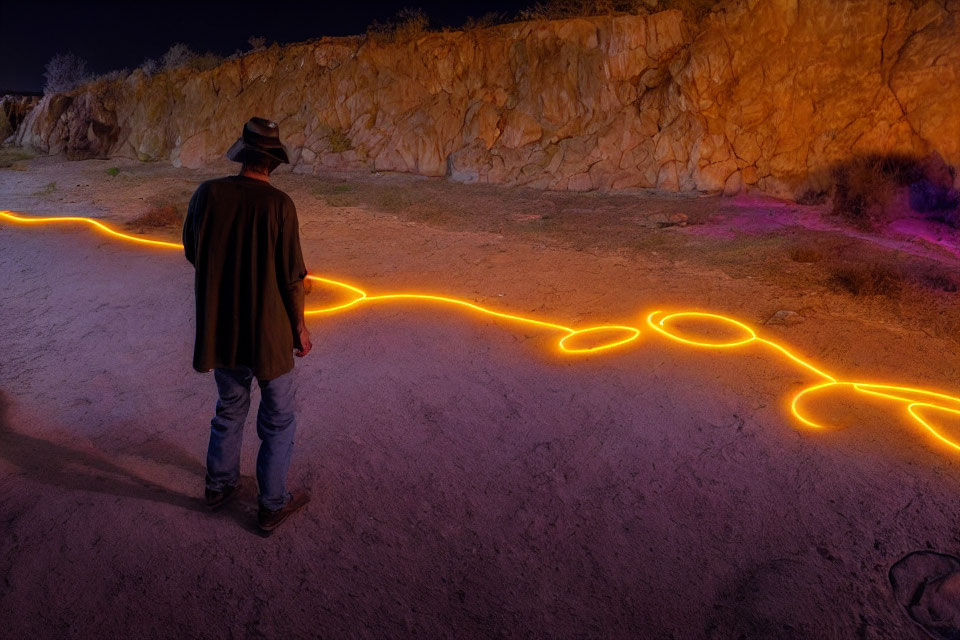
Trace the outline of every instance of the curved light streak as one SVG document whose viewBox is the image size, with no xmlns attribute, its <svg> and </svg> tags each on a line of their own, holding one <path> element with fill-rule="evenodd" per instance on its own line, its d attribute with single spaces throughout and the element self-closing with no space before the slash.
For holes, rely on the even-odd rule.
<svg viewBox="0 0 960 640">
<path fill-rule="evenodd" d="M 304 315 L 312 315 L 337 311 L 349 308 L 363 301 L 369 297 L 363 290 L 343 282 L 307 274 L 307 279 L 323 283 L 352 292 L 358 296 L 348 302 L 328 307 L 313 309 L 304 309 Z"/>
<path fill-rule="evenodd" d="M 631 342 L 640 336 L 640 330 L 634 327 L 618 325 L 603 325 L 574 331 L 564 337 L 559 341 L 558 346 L 563 350 L 570 353 L 583 353 L 614 348 Z M 585 348 L 574 348 L 566 346 L 566 341 L 577 336 L 587 335 L 598 332 L 608 332 L 610 331 L 618 331 L 627 335 L 621 339 L 603 343 L 595 347 Z"/>
<path fill-rule="evenodd" d="M 749 343 L 757 339 L 756 333 L 748 326 L 734 319 L 712 313 L 691 311 L 674 313 L 663 316 L 655 323 L 651 321 L 652 317 L 662 312 L 656 311 L 647 316 L 647 322 L 649 326 L 659 333 L 673 340 L 687 345 L 712 348 L 725 348 L 741 346 Z M 718 320 L 724 324 L 732 325 L 742 330 L 747 334 L 746 338 L 724 342 L 715 342 L 696 340 L 685 338 L 669 330 L 666 322 L 681 318 L 688 318 Z"/>
<path fill-rule="evenodd" d="M 953 414 L 955 416 L 960 417 L 960 410 L 940 406 L 927 403 L 913 403 L 907 406 L 907 410 L 909 414 L 935 437 L 945 444 L 957 450 L 960 450 L 960 444 L 944 436 L 933 426 L 917 413 L 916 408 L 924 408 L 937 410 Z"/>
<path fill-rule="evenodd" d="M 9 221 L 24 224 L 35 224 L 57 222 L 77 222 L 90 225 L 94 227 L 105 234 L 125 240 L 142 244 L 162 247 L 183 249 L 181 244 L 135 236 L 119 232 L 94 219 L 83 217 L 66 216 L 56 217 L 27 217 L 19 216 L 8 210 L 1 210 L 0 217 Z"/>
<path fill-rule="evenodd" d="M 824 380 L 801 389 L 788 400 L 791 413 L 800 423 L 815 429 L 822 429 L 827 426 L 815 421 L 802 410 L 801 402 L 804 398 L 830 388 L 849 387 L 856 392 L 898 402 L 905 405 L 907 415 L 943 444 L 960 451 L 960 443 L 946 436 L 917 412 L 917 408 L 925 408 L 960 416 L 960 397 L 924 389 L 868 382 L 840 380 L 808 361 L 796 355 L 780 344 L 758 336 L 752 328 L 732 318 L 708 312 L 680 312 L 664 315 L 662 311 L 654 311 L 647 315 L 646 324 L 658 333 L 676 342 L 695 347 L 718 349 L 742 346 L 755 342 L 770 347 L 791 361 L 801 366 Z M 714 321 L 724 325 L 732 325 L 743 331 L 746 337 L 725 342 L 718 342 L 688 337 L 678 333 L 670 328 L 669 321 L 683 318 Z"/>
<path fill-rule="evenodd" d="M 803 388 L 788 399 L 790 413 L 803 425 L 822 430 L 826 425 L 816 422 L 801 407 L 802 402 L 829 388 L 848 387 L 859 393 L 899 403 L 905 407 L 905 414 L 926 431 L 937 441 L 960 453 L 960 443 L 941 432 L 922 411 L 940 412 L 960 418 L 960 397 L 925 389 L 869 382 L 841 380 L 775 342 L 759 336 L 749 325 L 730 317 L 703 311 L 680 311 L 667 314 L 658 310 L 646 315 L 646 324 L 656 333 L 672 341 L 687 346 L 710 349 L 727 349 L 746 346 L 755 343 L 763 345 L 820 378 L 817 382 Z M 641 336 L 638 328 L 625 325 L 601 325 L 578 329 L 547 321 L 498 311 L 457 298 L 423 293 L 401 293 L 370 295 L 361 288 L 338 280 L 308 274 L 308 279 L 342 290 L 351 296 L 349 300 L 327 306 L 307 309 L 304 315 L 317 315 L 347 310 L 362 304 L 378 302 L 411 301 L 453 305 L 500 319 L 539 327 L 563 333 L 557 344 L 559 351 L 570 354 L 594 353 L 624 346 Z M 0 218 L 14 223 L 32 225 L 47 223 L 78 223 L 87 224 L 112 237 L 139 244 L 182 250 L 181 244 L 136 236 L 120 232 L 96 220 L 82 217 L 27 217 L 0 209 Z M 686 320 L 715 322 L 726 328 L 734 327 L 740 333 L 738 337 L 724 341 L 706 340 L 684 335 L 674 328 L 672 322 Z M 614 337 L 590 347 L 569 347 L 567 341 L 581 336 L 600 335 L 613 332 Z"/>
<path fill-rule="evenodd" d="M 558 343 L 559 351 L 571 354 L 585 354 L 598 352 L 623 345 L 636 339 L 641 334 L 638 328 L 615 325 L 601 325 L 578 330 L 559 324 L 494 310 L 460 299 L 437 295 L 417 293 L 402 293 L 370 295 L 362 289 L 342 281 L 307 274 L 309 280 L 322 283 L 344 291 L 353 296 L 347 301 L 321 307 L 305 309 L 304 315 L 316 315 L 343 311 L 363 303 L 410 300 L 425 302 L 436 302 L 458 306 L 497 318 L 555 330 L 564 333 Z M 118 231 L 94 219 L 79 217 L 26 217 L 7 210 L 1 210 L 0 218 L 16 223 L 29 224 L 81 222 L 88 224 L 107 235 L 127 241 L 173 249 L 183 250 L 183 244 L 140 237 Z M 629 335 L 607 342 L 602 342 L 591 347 L 582 348 L 568 347 L 565 341 L 576 336 L 603 330 L 626 331 Z"/>
</svg>

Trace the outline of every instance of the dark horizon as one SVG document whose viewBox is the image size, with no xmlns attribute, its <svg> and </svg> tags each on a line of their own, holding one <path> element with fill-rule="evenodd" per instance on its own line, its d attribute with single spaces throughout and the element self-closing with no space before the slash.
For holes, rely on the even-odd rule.
<svg viewBox="0 0 960 640">
<path fill-rule="evenodd" d="M 470 17 L 478 18 L 490 12 L 502 13 L 511 18 L 534 1 L 484 0 L 470 4 L 429 1 L 423 2 L 396 0 L 330 6 L 284 1 L 262 4 L 211 2 L 186 4 L 177 2 L 136 4 L 107 2 L 83 4 L 58 2 L 4 3 L 0 7 L 0 23 L 5 24 L 4 45 L 16 56 L 5 56 L 0 66 L 0 90 L 19 93 L 42 91 L 44 66 L 54 55 L 71 52 L 86 61 L 88 73 L 97 75 L 124 68 L 131 70 L 139 66 L 148 58 L 159 60 L 172 44 L 182 42 L 198 53 L 210 52 L 222 56 L 249 49 L 248 38 L 261 35 L 269 46 L 273 42 L 285 44 L 327 36 L 361 35 L 374 22 L 386 23 L 404 8 L 420 8 L 428 15 L 432 27 L 459 27 Z"/>
</svg>

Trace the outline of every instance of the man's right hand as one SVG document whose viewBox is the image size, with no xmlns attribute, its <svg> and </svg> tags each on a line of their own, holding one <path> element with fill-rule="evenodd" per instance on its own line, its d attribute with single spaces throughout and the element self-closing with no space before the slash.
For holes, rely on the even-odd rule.
<svg viewBox="0 0 960 640">
<path fill-rule="evenodd" d="M 295 355 L 298 357 L 303 357 L 309 353 L 312 348 L 312 344 L 309 332 L 304 324 L 301 324 L 298 329 L 298 333 L 295 347 Z"/>
</svg>

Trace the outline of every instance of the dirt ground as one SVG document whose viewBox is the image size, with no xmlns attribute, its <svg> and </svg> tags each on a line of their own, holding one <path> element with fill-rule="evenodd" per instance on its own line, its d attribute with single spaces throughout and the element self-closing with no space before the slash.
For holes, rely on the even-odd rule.
<svg viewBox="0 0 960 640">
<path fill-rule="evenodd" d="M 200 506 L 208 425 L 216 395 L 212 375 L 192 372 L 192 269 L 179 253 L 115 242 L 79 226 L 0 226 L 0 609 L 9 637 L 372 637 L 922 638 L 891 596 L 886 571 L 903 554 L 921 548 L 960 552 L 960 454 L 936 442 L 891 404 L 838 395 L 817 411 L 838 428 L 812 431 L 793 420 L 784 402 L 812 376 L 759 347 L 717 351 L 682 347 L 644 328 L 642 315 L 655 309 L 701 309 L 732 315 L 839 375 L 960 392 L 960 313 L 956 288 L 959 258 L 941 246 L 902 235 L 873 236 L 841 228 L 817 209 L 752 196 L 729 199 L 648 192 L 569 194 L 469 185 L 403 175 L 278 173 L 273 179 L 297 204 L 306 262 L 312 273 L 347 280 L 374 294 L 421 290 L 581 328 L 602 322 L 638 326 L 643 335 L 628 347 L 586 356 L 559 354 L 556 335 L 443 306 L 409 303 L 371 304 L 310 320 L 315 352 L 297 363 L 299 415 L 291 484 L 314 494 L 307 510 L 266 539 L 254 529 L 256 432 L 248 419 L 241 500 L 210 516 Z M 0 208 L 32 215 L 87 215 L 154 237 L 178 238 L 177 216 L 200 181 L 237 171 L 229 161 L 198 172 L 160 164 L 37 157 L 0 169 Z M 332 294 L 317 287 L 308 302 L 323 303 Z"/>
</svg>

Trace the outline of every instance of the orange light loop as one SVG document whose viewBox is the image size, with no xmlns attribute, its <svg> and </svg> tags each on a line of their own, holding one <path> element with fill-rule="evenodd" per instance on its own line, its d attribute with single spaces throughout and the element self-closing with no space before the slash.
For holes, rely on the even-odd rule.
<svg viewBox="0 0 960 640">
<path fill-rule="evenodd" d="M 633 327 L 616 325 L 603 325 L 570 332 L 569 334 L 560 339 L 558 345 L 561 350 L 570 353 L 589 353 L 619 347 L 635 340 L 640 336 L 640 330 Z M 611 339 L 591 347 L 580 348 L 570 347 L 566 344 L 568 340 L 580 336 L 588 335 L 600 332 L 613 332 L 620 336 L 615 339 Z"/>
<path fill-rule="evenodd" d="M 650 327 L 661 334 L 675 341 L 694 346 L 713 348 L 729 348 L 744 345 L 757 339 L 755 332 L 748 326 L 743 323 L 728 317 L 708 312 L 678 312 L 666 315 L 655 321 L 654 316 L 660 315 L 659 310 L 648 315 L 647 322 Z M 667 323 L 681 319 L 690 319 L 707 320 L 721 324 L 732 325 L 746 336 L 722 342 L 715 342 L 703 340 L 696 340 L 684 337 L 675 331 L 670 331 Z"/>
<path fill-rule="evenodd" d="M 305 309 L 304 315 L 312 315 L 331 312 L 349 308 L 364 300 L 367 296 L 363 290 L 343 282 L 317 276 L 307 275 L 307 279 L 320 282 L 355 293 L 356 297 L 345 303 L 339 304 L 329 307 L 324 307 Z"/>
</svg>

